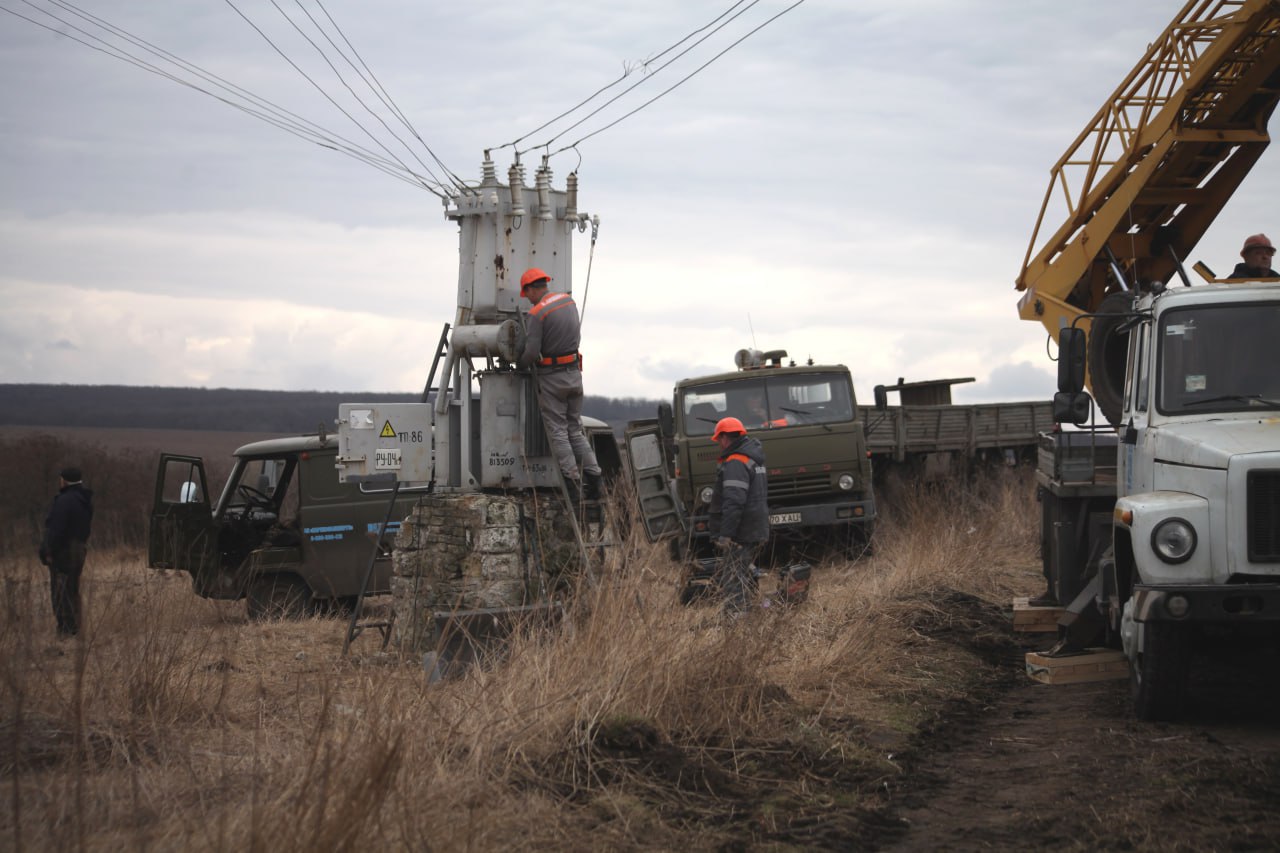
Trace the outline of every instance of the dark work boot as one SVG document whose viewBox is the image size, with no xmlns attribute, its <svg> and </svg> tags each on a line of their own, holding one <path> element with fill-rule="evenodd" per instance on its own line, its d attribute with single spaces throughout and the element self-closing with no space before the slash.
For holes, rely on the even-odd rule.
<svg viewBox="0 0 1280 853">
<path fill-rule="evenodd" d="M 570 503 L 575 504 L 580 503 L 582 493 L 580 481 L 575 478 L 564 477 L 564 484 Z"/>
<path fill-rule="evenodd" d="M 585 500 L 592 501 L 598 501 L 601 497 L 601 486 L 602 476 L 601 472 L 593 472 L 583 471 L 583 496 Z"/>
</svg>

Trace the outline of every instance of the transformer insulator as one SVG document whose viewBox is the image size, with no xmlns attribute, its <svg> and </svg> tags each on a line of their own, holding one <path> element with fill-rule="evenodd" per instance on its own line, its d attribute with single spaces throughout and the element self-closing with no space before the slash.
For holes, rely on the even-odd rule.
<svg viewBox="0 0 1280 853">
<path fill-rule="evenodd" d="M 576 172 L 571 172 L 567 177 L 566 181 L 567 191 L 567 201 L 565 213 L 565 219 L 571 222 L 577 219 L 578 212 L 577 211 L 578 177 Z"/>
<path fill-rule="evenodd" d="M 551 208 L 550 197 L 551 171 L 545 164 L 537 170 L 535 182 L 538 200 L 538 208 L 537 219 L 541 221 L 549 221 L 553 219 L 553 212 Z"/>
<path fill-rule="evenodd" d="M 514 217 L 525 216 L 525 210 L 523 204 L 523 191 L 524 169 L 522 165 L 517 162 L 510 167 L 508 175 L 511 197 L 511 208 L 510 215 Z"/>
</svg>

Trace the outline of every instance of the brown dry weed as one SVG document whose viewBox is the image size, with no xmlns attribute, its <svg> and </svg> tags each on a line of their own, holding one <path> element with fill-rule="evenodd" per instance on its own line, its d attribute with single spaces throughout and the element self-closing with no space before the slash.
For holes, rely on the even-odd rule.
<svg viewBox="0 0 1280 853">
<path fill-rule="evenodd" d="M 658 849 L 830 843 L 874 811 L 876 787 L 898 772 L 894 757 L 944 704 L 962 692 L 983 661 L 952 636 L 992 628 L 983 618 L 1036 587 L 1035 506 L 1029 479 L 1021 472 L 999 472 L 976 483 L 927 487 L 898 484 L 886 494 L 874 555 L 817 566 L 811 599 L 799 608 L 760 610 L 735 623 L 720 619 L 715 608 L 678 606 L 679 567 L 631 530 L 607 556 L 593 588 L 582 590 L 557 628 L 519 634 L 501 658 L 429 685 L 419 661 L 379 651 L 376 633 L 363 635 L 341 656 L 346 620 L 320 617 L 292 622 L 249 622 L 240 603 L 197 599 L 184 574 L 150 571 L 137 551 L 91 552 L 84 587 L 86 628 L 75 642 L 54 641 L 45 570 L 32 559 L 9 559 L 4 568 L 0 634 L 0 788 L 0 842 L 9 849 L 353 850 L 366 847 L 451 850 L 536 846 L 560 849 Z"/>
</svg>

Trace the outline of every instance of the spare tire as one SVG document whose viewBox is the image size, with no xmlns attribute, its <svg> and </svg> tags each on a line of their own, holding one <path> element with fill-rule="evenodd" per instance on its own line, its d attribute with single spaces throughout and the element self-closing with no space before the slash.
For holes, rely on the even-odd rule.
<svg viewBox="0 0 1280 853">
<path fill-rule="evenodd" d="M 1121 422 L 1129 333 L 1128 329 L 1120 330 L 1126 315 L 1133 310 L 1135 294 L 1128 292 L 1119 292 L 1106 295 L 1093 318 L 1088 344 L 1088 365 L 1093 395 L 1099 409 L 1110 424 L 1116 426 Z"/>
</svg>

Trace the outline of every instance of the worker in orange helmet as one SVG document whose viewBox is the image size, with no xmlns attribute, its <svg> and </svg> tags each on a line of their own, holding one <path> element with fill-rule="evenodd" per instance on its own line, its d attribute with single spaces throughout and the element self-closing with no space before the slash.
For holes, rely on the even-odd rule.
<svg viewBox="0 0 1280 853">
<path fill-rule="evenodd" d="M 526 326 L 526 343 L 519 361 L 521 365 L 535 369 L 540 408 L 546 433 L 571 499 L 599 500 L 601 486 L 601 469 L 583 431 L 581 415 L 584 393 L 581 373 L 580 338 L 580 320 L 574 301 L 568 293 L 549 293 L 550 276 L 539 268 L 530 268 L 521 276 L 521 294 L 531 305 Z"/>
<path fill-rule="evenodd" d="M 1251 279 L 1280 277 L 1280 273 L 1271 268 L 1272 259 L 1276 252 L 1276 248 L 1265 234 L 1259 233 L 1247 237 L 1240 254 L 1244 260 L 1236 265 L 1229 279 Z"/>
<path fill-rule="evenodd" d="M 747 435 L 747 430 L 737 417 L 725 417 L 718 421 L 712 436 L 721 449 L 709 510 L 710 534 L 720 555 L 716 578 L 724 603 L 726 613 L 740 613 L 749 608 L 753 585 L 752 568 L 754 557 L 769 535 L 767 496 L 767 473 L 763 448 L 758 440 Z"/>
</svg>

